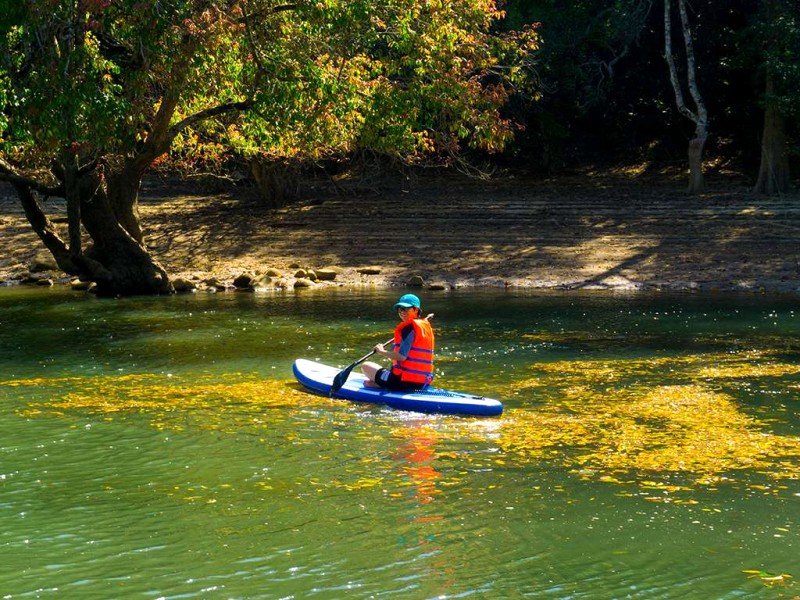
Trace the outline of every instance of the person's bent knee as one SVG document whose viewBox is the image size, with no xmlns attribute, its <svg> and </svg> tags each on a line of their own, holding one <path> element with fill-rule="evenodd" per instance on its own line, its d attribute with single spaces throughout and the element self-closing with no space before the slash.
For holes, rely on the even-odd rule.
<svg viewBox="0 0 800 600">
<path fill-rule="evenodd" d="M 374 381 L 377 373 L 380 370 L 381 366 L 375 363 L 371 362 L 362 363 L 361 368 L 362 373 L 370 380 Z"/>
</svg>

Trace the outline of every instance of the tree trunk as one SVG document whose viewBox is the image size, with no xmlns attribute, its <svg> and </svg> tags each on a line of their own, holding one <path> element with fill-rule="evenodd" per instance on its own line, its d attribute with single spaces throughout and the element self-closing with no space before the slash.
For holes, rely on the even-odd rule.
<svg viewBox="0 0 800 600">
<path fill-rule="evenodd" d="M 664 0 L 665 50 L 665 58 L 668 64 L 670 74 L 670 78 L 679 112 L 695 123 L 695 137 L 690 141 L 688 150 L 689 168 L 689 183 L 686 191 L 691 194 L 698 194 L 704 192 L 703 157 L 704 148 L 708 135 L 708 114 L 697 84 L 695 58 L 693 47 L 691 31 L 687 13 L 685 0 L 678 0 L 677 4 L 681 18 L 681 22 L 686 58 L 686 76 L 688 88 L 695 107 L 694 111 L 690 110 L 685 103 L 680 80 L 674 58 L 672 47 L 672 39 L 671 4 L 670 0 Z"/>
<path fill-rule="evenodd" d="M 690 140 L 688 150 L 689 172 L 689 183 L 687 188 L 687 192 L 693 195 L 702 193 L 705 189 L 703 168 L 703 155 L 706 138 L 703 134 Z"/>
<path fill-rule="evenodd" d="M 125 165 L 119 172 L 111 172 L 108 177 L 108 199 L 119 224 L 127 231 L 130 236 L 140 244 L 144 246 L 144 235 L 138 211 L 138 198 L 143 172 L 127 161 Z"/>
<path fill-rule="evenodd" d="M 766 81 L 764 126 L 761 151 L 761 160 L 758 178 L 754 189 L 755 193 L 776 194 L 786 192 L 791 189 L 791 176 L 785 134 L 785 122 L 784 117 L 774 99 L 775 92 L 773 79 L 768 71 Z"/>
<path fill-rule="evenodd" d="M 141 178 L 128 179 L 123 171 L 109 177 L 107 186 L 98 185 L 93 196 L 82 203 L 81 221 L 92 240 L 92 246 L 85 252 L 85 259 L 102 267 L 93 271 L 90 278 L 97 282 L 98 295 L 119 296 L 170 293 L 174 291 L 166 272 L 139 240 L 143 239 L 142 230 L 136 208 Z"/>
<path fill-rule="evenodd" d="M 263 158 L 255 158 L 250 161 L 251 172 L 263 203 L 270 208 L 280 208 L 297 198 L 299 184 L 296 169 L 286 161 L 270 161 Z"/>
<path fill-rule="evenodd" d="M 141 179 L 140 175 L 131 177 L 132 171 L 123 171 L 110 177 L 106 183 L 93 168 L 81 169 L 75 160 L 54 165 L 53 172 L 63 185 L 52 188 L 48 188 L 16 171 L 0 158 L 0 172 L 15 188 L 27 218 L 33 229 L 51 252 L 62 270 L 87 281 L 95 281 L 98 295 L 114 296 L 170 293 L 174 291 L 165 270 L 156 262 L 143 245 L 130 233 L 128 228 L 141 237 L 141 227 L 135 210 Z M 60 237 L 56 228 L 43 211 L 37 197 L 39 193 L 50 195 L 63 195 L 67 201 L 69 244 Z M 81 225 L 91 238 L 92 244 L 87 250 L 83 250 Z"/>
<path fill-rule="evenodd" d="M 34 192 L 27 186 L 21 183 L 13 184 L 27 219 L 33 229 L 53 256 L 57 264 L 65 273 L 76 276 L 80 274 L 80 269 L 71 259 L 68 247 L 59 235 L 57 229 L 42 208 Z"/>
</svg>

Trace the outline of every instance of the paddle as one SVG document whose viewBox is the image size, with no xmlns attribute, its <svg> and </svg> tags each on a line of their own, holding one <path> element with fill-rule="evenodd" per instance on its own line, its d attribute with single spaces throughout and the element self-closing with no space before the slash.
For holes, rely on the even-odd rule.
<svg viewBox="0 0 800 600">
<path fill-rule="evenodd" d="M 338 373 L 334 378 L 329 395 L 331 397 L 345 384 L 353 368 L 365 361 L 377 352 L 374 348 L 371 352 L 360 358 Z M 382 345 L 386 345 L 392 342 L 394 338 L 391 338 Z"/>
<path fill-rule="evenodd" d="M 353 368 L 365 361 L 377 352 L 373 349 L 371 352 L 360 358 L 338 373 L 334 378 L 329 395 L 331 397 L 345 384 Z M 425 317 L 426 320 L 430 320 L 435 316 L 432 312 Z M 391 338 L 381 345 L 387 345 L 395 340 Z"/>
</svg>

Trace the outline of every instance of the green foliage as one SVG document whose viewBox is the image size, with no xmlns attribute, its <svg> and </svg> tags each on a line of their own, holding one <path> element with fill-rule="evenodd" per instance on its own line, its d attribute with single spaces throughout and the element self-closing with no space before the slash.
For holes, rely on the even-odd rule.
<svg viewBox="0 0 800 600">
<path fill-rule="evenodd" d="M 25 149 L 23 157 L 30 161 L 44 160 L 68 147 L 80 147 L 86 155 L 98 155 L 129 150 L 140 132 L 141 118 L 152 111 L 153 96 L 142 92 L 141 87 L 165 71 L 165 61 L 153 51 L 168 44 L 166 20 L 157 18 L 158 8 L 131 1 L 113 3 L 103 0 L 86 1 L 73 3 L 24 1 L 17 3 L 15 23 L 3 29 L 0 47 L 9 84 L 9 138 L 15 150 Z"/>
<path fill-rule="evenodd" d="M 269 0 L 166 0 L 150 3 L 139 0 L 83 0 L 67 3 L 50 0 L 0 0 L 0 143 L 7 154 L 44 165 L 63 149 L 79 147 L 86 155 L 132 156 L 154 137 L 158 109 L 168 100 L 171 126 L 190 119 L 174 132 L 173 157 L 192 163 L 212 161 L 231 151 L 244 155 L 315 159 L 369 150 L 414 161 L 433 156 L 445 159 L 466 146 L 493 153 L 507 147 L 523 124 L 528 129 L 516 152 L 546 163 L 576 155 L 574 147 L 630 151 L 658 148 L 661 156 L 684 151 L 686 128 L 674 114 L 664 60 L 662 12 L 650 0 L 583 0 L 567 3 L 550 0 L 463 0 L 441 3 L 424 0 L 307 0 L 280 4 Z M 791 127 L 797 124 L 800 88 L 800 26 L 794 0 L 735 0 L 694 6 L 699 83 L 712 115 L 712 143 L 725 139 L 726 151 L 747 156 L 757 153 L 763 101 L 778 102 Z M 216 106 L 247 101 L 249 114 L 228 110 L 202 120 L 191 118 Z M 763 75 L 768 69 L 778 86 L 774 97 L 763 99 Z"/>
<path fill-rule="evenodd" d="M 605 156 L 624 144 L 638 145 L 641 141 L 629 139 L 633 130 L 645 133 L 665 118 L 657 104 L 660 98 L 670 99 L 660 91 L 668 84 L 661 54 L 663 39 L 653 25 L 654 11 L 649 0 L 584 0 L 566 3 L 553 0 L 509 0 L 507 4 L 508 19 L 505 25 L 511 29 L 534 25 L 541 38 L 541 49 L 537 54 L 537 75 L 541 82 L 542 101 L 527 109 L 527 132 L 521 148 L 530 161 L 549 169 L 575 157 L 575 145 L 590 151 L 597 146 Z"/>
<path fill-rule="evenodd" d="M 285 157 L 317 157 L 348 155 L 362 148 L 411 160 L 433 154 L 457 152 L 461 142 L 489 151 L 501 149 L 510 139 L 513 125 L 499 113 L 509 94 L 502 79 L 494 76 L 502 61 L 519 64 L 536 46 L 536 36 L 530 33 L 501 37 L 490 34 L 493 23 L 501 17 L 491 2 L 473 1 L 441 5 L 415 0 L 384 0 L 380 2 L 329 1 L 299 5 L 294 11 L 275 12 L 258 2 L 249 3 L 250 12 L 261 16 L 257 28 L 247 16 L 252 58 L 259 72 L 255 98 L 257 107 L 248 118 L 224 130 L 226 142 L 243 152 Z M 220 128 L 206 134 L 219 138 Z"/>
<path fill-rule="evenodd" d="M 456 151 L 461 141 L 491 152 L 508 143 L 514 127 L 499 112 L 508 96 L 499 61 L 521 61 L 537 47 L 534 34 L 498 37 L 489 30 L 502 15 L 489 0 L 464 0 L 440 5 L 422 0 L 383 0 L 379 2 L 332 0 L 279 5 L 267 0 L 212 1 L 188 0 L 148 3 L 133 0 L 83 0 L 71 3 L 23 0 L 4 13 L 0 26 L 0 77 L 8 81 L 3 91 L 8 123 L 1 122 L 6 152 L 17 151 L 18 158 L 42 162 L 70 147 L 90 156 L 131 156 L 149 142 L 161 143 L 166 131 L 161 117 L 168 117 L 176 155 L 190 161 L 216 158 L 230 149 L 246 155 L 318 157 L 366 148 L 404 157 Z M 251 110 L 247 116 L 233 110 L 218 111 L 205 119 L 206 111 L 233 103 L 246 103 Z"/>
<path fill-rule="evenodd" d="M 800 17 L 793 2 L 786 0 L 770 0 L 770 7 L 760 28 L 765 41 L 763 63 L 765 68 L 771 75 L 776 88 L 775 98 L 766 98 L 765 102 L 776 102 L 785 115 L 800 116 L 800 60 Z"/>
<path fill-rule="evenodd" d="M 517 28 L 526 23 L 539 23 L 544 41 L 541 52 L 540 73 L 552 88 L 557 85 L 559 95 L 566 94 L 583 110 L 606 100 L 618 65 L 622 68 L 630 57 L 640 38 L 649 33 L 645 27 L 651 14 L 651 2 L 639 0 L 585 0 L 567 3 L 548 0 L 529 2 L 510 0 L 508 4 L 509 26 Z"/>
</svg>

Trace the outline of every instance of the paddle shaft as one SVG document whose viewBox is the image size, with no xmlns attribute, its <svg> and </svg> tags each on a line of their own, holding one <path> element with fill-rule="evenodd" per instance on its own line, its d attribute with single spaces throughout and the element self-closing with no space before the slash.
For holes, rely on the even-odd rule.
<svg viewBox="0 0 800 600">
<path fill-rule="evenodd" d="M 356 361 L 347 368 L 351 370 L 359 364 L 365 361 L 372 356 L 377 353 L 377 349 L 373 349 L 372 351 Z M 383 343 L 382 346 L 388 345 L 394 341 L 394 338 L 390 338 L 390 339 Z"/>
</svg>

